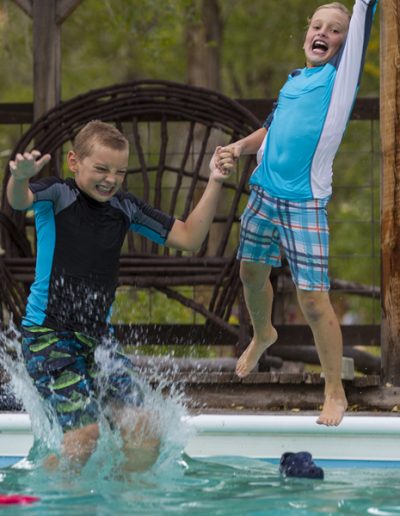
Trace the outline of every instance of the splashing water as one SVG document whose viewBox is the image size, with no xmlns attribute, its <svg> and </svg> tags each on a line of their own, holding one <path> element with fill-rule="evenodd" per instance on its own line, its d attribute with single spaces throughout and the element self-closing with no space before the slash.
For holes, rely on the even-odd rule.
<svg viewBox="0 0 400 516">
<path fill-rule="evenodd" d="M 19 401 L 29 414 L 34 436 L 34 445 L 29 455 L 27 464 L 29 468 L 40 469 L 43 459 L 51 453 L 55 453 L 60 456 L 63 433 L 53 410 L 42 400 L 26 370 L 20 344 L 21 335 L 12 323 L 8 330 L 0 335 L 0 363 L 10 380 L 3 393 L 4 399 Z M 180 422 L 186 414 L 183 392 L 177 387 L 169 386 L 166 379 L 157 378 L 157 388 L 152 388 L 150 384 L 141 379 L 141 371 L 129 371 L 129 375 L 134 375 L 134 382 L 139 385 L 143 393 L 143 404 L 140 409 L 140 413 L 145 413 L 147 424 L 141 434 L 136 436 L 138 442 L 146 437 L 145 432 L 149 431 L 160 437 L 161 443 L 159 456 L 155 466 L 158 470 L 175 469 L 180 460 L 181 452 L 192 430 Z M 122 450 L 123 445 L 118 426 L 109 422 L 110 410 L 105 405 L 100 411 L 99 420 L 100 434 L 95 451 L 79 476 L 87 477 L 92 483 L 94 478 L 108 480 L 113 476 L 119 477 L 126 458 Z M 98 370 L 96 378 L 99 386 L 99 400 L 105 395 L 109 378 L 113 375 L 122 373 L 127 374 L 126 368 L 121 371 L 121 363 L 112 359 L 117 347 L 114 341 L 96 349 L 95 360 Z M 137 415 L 137 410 L 123 412 L 121 423 L 126 427 L 135 428 Z M 168 395 L 163 394 L 168 386 Z"/>
<path fill-rule="evenodd" d="M 3 395 L 4 399 L 14 400 L 21 403 L 26 409 L 30 416 L 32 429 L 35 440 L 35 447 L 36 453 L 40 454 L 41 451 L 59 449 L 62 438 L 62 431 L 56 420 L 55 415 L 51 408 L 43 403 L 25 367 L 20 345 L 21 335 L 12 322 L 6 332 L 0 334 L 0 365 L 5 371 L 9 378 L 9 383 L 4 386 Z"/>
</svg>

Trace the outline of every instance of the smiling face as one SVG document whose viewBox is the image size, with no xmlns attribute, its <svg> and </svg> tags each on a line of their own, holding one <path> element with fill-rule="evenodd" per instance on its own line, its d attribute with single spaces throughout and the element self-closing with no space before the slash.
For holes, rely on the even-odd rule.
<svg viewBox="0 0 400 516">
<path fill-rule="evenodd" d="M 305 52 L 307 67 L 312 67 L 321 66 L 327 63 L 339 50 L 345 39 L 348 30 L 349 22 L 349 18 L 345 12 L 333 7 L 322 7 L 315 12 L 310 22 L 303 47 Z"/>
<path fill-rule="evenodd" d="M 70 169 L 74 174 L 77 186 L 85 193 L 92 198 L 100 202 L 106 202 L 120 189 L 124 180 L 128 166 L 129 148 L 119 149 L 115 149 L 106 146 L 94 141 L 91 147 L 91 153 L 83 158 L 79 158 L 77 154 L 73 151 L 69 151 L 67 158 L 67 162 Z"/>
</svg>

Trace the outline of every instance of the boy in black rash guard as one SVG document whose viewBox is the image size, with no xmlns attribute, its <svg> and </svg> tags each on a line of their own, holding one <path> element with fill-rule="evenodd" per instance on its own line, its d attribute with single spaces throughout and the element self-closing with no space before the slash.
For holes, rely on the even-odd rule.
<svg viewBox="0 0 400 516">
<path fill-rule="evenodd" d="M 128 358 L 117 350 L 109 351 L 114 371 L 107 379 L 107 392 L 101 392 L 96 381 L 95 351 L 109 335 L 109 318 L 117 284 L 120 251 L 128 230 L 132 230 L 160 244 L 188 251 L 198 249 L 206 236 L 214 216 L 222 184 L 232 167 L 232 159 L 229 153 L 221 155 L 219 167 L 215 167 L 213 158 L 210 163 L 210 177 L 202 198 L 185 222 L 157 210 L 130 194 L 120 191 L 128 167 L 129 143 L 115 127 L 100 121 L 91 121 L 77 135 L 72 149 L 67 156 L 68 167 L 75 176 L 66 180 L 50 177 L 29 182 L 51 159 L 50 155 L 41 156 L 39 150 L 19 155 L 10 164 L 11 176 L 7 186 L 7 195 L 10 205 L 17 210 L 34 209 L 37 235 L 37 255 L 35 280 L 32 284 L 22 328 L 22 349 L 28 372 L 43 399 L 53 408 L 64 433 L 62 452 L 64 457 L 78 465 L 84 464 L 95 449 L 99 434 L 98 419 L 100 406 L 105 407 L 113 423 L 118 425 L 124 442 L 124 449 L 133 469 L 146 469 L 158 459 L 159 437 L 151 433 L 145 413 L 140 409 L 143 399 L 141 388 L 134 378 L 133 367 Z M 134 428 L 124 426 L 124 422 L 130 421 L 129 412 L 135 416 Z M 138 433 L 144 437 L 138 440 Z"/>
</svg>

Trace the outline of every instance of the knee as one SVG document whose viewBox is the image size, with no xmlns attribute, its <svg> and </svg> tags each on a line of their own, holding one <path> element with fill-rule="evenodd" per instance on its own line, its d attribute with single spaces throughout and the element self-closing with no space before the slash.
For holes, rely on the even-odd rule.
<svg viewBox="0 0 400 516">
<path fill-rule="evenodd" d="M 96 423 L 89 425 L 86 428 L 86 438 L 88 442 L 97 443 L 100 434 L 99 425 Z"/>
<path fill-rule="evenodd" d="M 136 420 L 134 425 L 125 426 L 123 423 L 120 428 L 120 432 L 123 442 L 123 450 L 126 460 L 125 471 L 145 471 L 155 464 L 159 456 L 161 442 L 160 435 L 148 415 L 143 413 L 136 416 Z"/>
<path fill-rule="evenodd" d="M 82 465 L 90 458 L 96 447 L 99 436 L 99 428 L 97 422 L 84 427 L 66 432 L 63 441 L 63 455 L 72 462 Z"/>
<path fill-rule="evenodd" d="M 248 288 L 252 290 L 260 290 L 264 289 L 266 285 L 269 280 L 270 267 L 265 266 L 260 264 L 256 264 L 248 262 L 241 262 L 240 269 L 240 278 L 243 285 Z"/>
<path fill-rule="evenodd" d="M 321 296 L 319 292 L 301 292 L 298 296 L 301 308 L 306 319 L 311 322 L 318 322 L 322 318 L 326 311 L 327 307 L 325 296 Z"/>
<path fill-rule="evenodd" d="M 135 414 L 134 419 L 127 424 L 130 418 L 120 424 L 120 432 L 124 442 L 124 446 L 128 448 L 133 447 L 134 448 L 138 446 L 148 448 L 158 449 L 160 445 L 160 434 L 149 414 L 144 412 Z"/>
</svg>

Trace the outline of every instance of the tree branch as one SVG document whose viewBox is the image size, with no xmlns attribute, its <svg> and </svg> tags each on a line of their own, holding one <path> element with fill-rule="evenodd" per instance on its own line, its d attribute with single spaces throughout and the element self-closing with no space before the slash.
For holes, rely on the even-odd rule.
<svg viewBox="0 0 400 516">
<path fill-rule="evenodd" d="M 83 0 L 58 0 L 56 7 L 56 23 L 60 26 Z"/>
<path fill-rule="evenodd" d="M 33 17 L 33 0 L 13 0 L 15 4 L 23 10 L 28 16 Z"/>
</svg>

